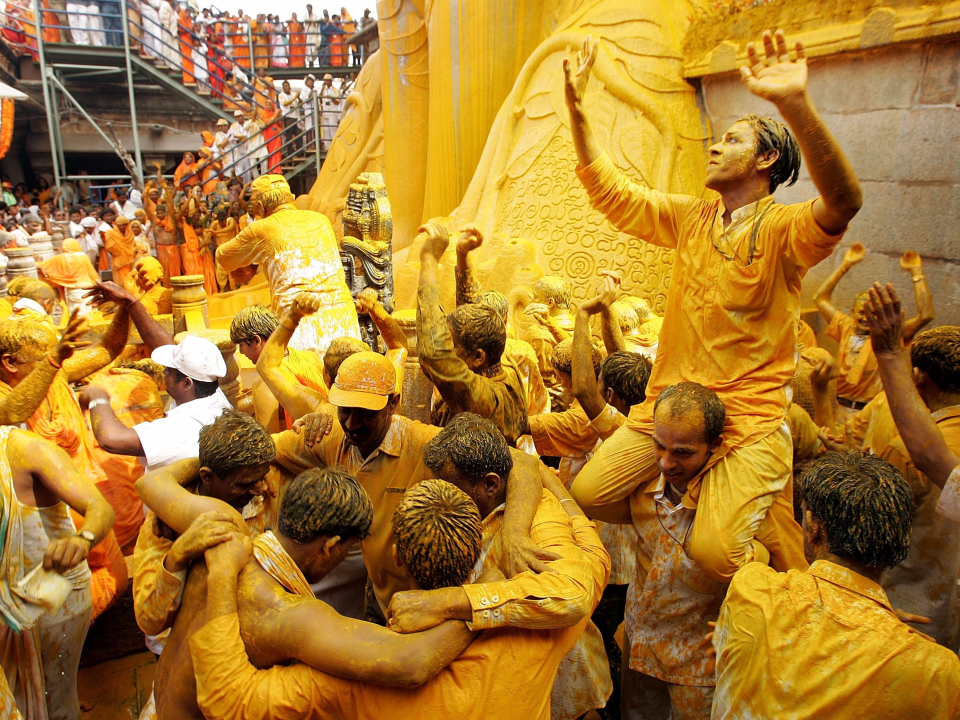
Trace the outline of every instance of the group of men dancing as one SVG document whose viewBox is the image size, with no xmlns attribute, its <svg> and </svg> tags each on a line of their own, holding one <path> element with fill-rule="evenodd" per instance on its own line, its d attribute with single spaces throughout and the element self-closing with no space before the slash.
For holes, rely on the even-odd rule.
<svg viewBox="0 0 960 720">
<path fill-rule="evenodd" d="M 217 386 L 227 369 L 218 348 L 199 335 L 174 343 L 134 289 L 96 280 L 85 296 L 108 325 L 92 347 L 76 313 L 59 329 L 45 315 L 57 298 L 42 282 L 10 286 L 17 303 L 0 326 L 0 488 L 3 492 L 0 654 L 0 707 L 13 717 L 79 719 L 75 672 L 90 617 L 123 591 L 116 553 L 132 551 L 135 618 L 159 658 L 153 693 L 140 718 L 579 718 L 594 710 L 603 718 L 952 718 L 960 715 L 960 434 L 960 327 L 920 330 L 934 312 L 918 256 L 905 253 L 921 314 L 904 322 L 896 290 L 878 284 L 857 298 L 852 317 L 830 304 L 832 288 L 865 250 L 855 245 L 815 298 L 841 350 L 834 360 L 799 316 L 803 275 L 832 254 L 863 203 L 858 178 L 809 97 L 803 47 L 789 50 L 780 31 L 749 47 L 742 80 L 752 93 L 773 103 L 787 124 L 755 114 L 742 117 L 709 149 L 706 179 L 710 199 L 662 193 L 632 182 L 615 167 L 593 133 L 583 98 L 599 45 L 591 38 L 564 64 L 566 100 L 580 178 L 593 206 L 625 234 L 676 252 L 664 316 L 658 317 L 643 299 L 621 295 L 617 273 L 605 273 L 577 307 L 566 279 L 544 275 L 519 316 L 503 294 L 481 288 L 473 262 L 484 230 L 430 221 L 420 229 L 415 366 L 406 334 L 372 288 L 350 296 L 330 220 L 297 207 L 284 178 L 267 174 L 252 181 L 248 224 L 216 249 L 222 271 L 248 277 L 263 270 L 273 306 L 246 306 L 233 318 L 229 335 L 258 371 L 253 388 L 232 404 Z M 401 414 L 414 367 L 434 385 L 428 423 Z M 782 206 L 771 193 L 798 178 L 802 154 L 819 195 L 808 202 Z M 456 308 L 441 308 L 440 264 L 456 254 Z M 376 349 L 360 340 L 359 316 L 368 316 L 380 334 Z M 163 415 L 161 384 L 176 404 Z M 142 345 L 127 345 L 131 321 Z"/>
</svg>

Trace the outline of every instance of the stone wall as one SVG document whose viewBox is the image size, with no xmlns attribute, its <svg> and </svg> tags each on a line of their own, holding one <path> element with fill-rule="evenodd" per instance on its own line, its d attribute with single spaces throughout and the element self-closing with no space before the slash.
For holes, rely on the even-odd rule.
<svg viewBox="0 0 960 720">
<path fill-rule="evenodd" d="M 847 247 L 854 242 L 862 242 L 869 250 L 867 258 L 844 277 L 834 294 L 835 306 L 849 309 L 854 295 L 875 280 L 892 281 L 904 298 L 908 317 L 916 313 L 910 276 L 899 268 L 899 259 L 904 250 L 913 249 L 921 255 L 937 313 L 932 325 L 960 325 L 960 88 L 960 42 L 957 38 L 893 45 L 810 60 L 810 92 L 815 103 L 851 161 L 864 189 L 864 204 L 834 255 L 812 269 L 804 280 L 803 308 L 814 308 L 812 296 L 818 286 L 840 262 Z M 772 105 L 749 94 L 735 72 L 705 76 L 699 79 L 703 105 L 715 140 L 742 114 L 755 112 L 778 117 Z M 776 192 L 777 200 L 786 203 L 804 201 L 817 195 L 805 166 L 796 185 Z M 821 321 L 816 328 L 821 335 L 826 325 Z"/>
</svg>

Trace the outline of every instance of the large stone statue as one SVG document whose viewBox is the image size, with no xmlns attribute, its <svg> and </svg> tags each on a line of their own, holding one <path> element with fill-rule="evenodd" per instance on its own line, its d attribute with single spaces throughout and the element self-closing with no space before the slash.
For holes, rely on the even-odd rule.
<svg viewBox="0 0 960 720">
<path fill-rule="evenodd" d="M 682 43 L 691 18 L 703 10 L 697 0 L 637 3 L 630 0 L 546 0 L 521 18 L 505 0 L 432 6 L 424 13 L 416 0 L 380 0 L 381 55 L 365 64 L 322 173 L 304 204 L 337 217 L 348 187 L 359 172 L 382 170 L 394 208 L 394 271 L 397 308 L 415 306 L 418 249 L 408 250 L 422 221 L 449 215 L 451 229 L 475 221 L 490 239 L 477 258 L 477 276 L 485 288 L 508 294 L 522 286 L 531 287 L 544 273 L 567 278 L 580 294 L 589 290 L 600 268 L 620 270 L 625 291 L 646 299 L 655 311 L 663 311 L 673 253 L 636 245 L 591 209 L 575 173 L 576 164 L 563 102 L 562 57 L 591 34 L 601 40 L 601 50 L 586 100 L 595 116 L 602 117 L 603 141 L 618 168 L 650 186 L 664 191 L 695 193 L 702 187 L 705 129 L 697 109 L 694 89 L 682 79 Z M 441 287 L 453 288 L 452 256 L 441 265 Z M 458 28 L 466 21 L 474 32 L 465 44 Z M 453 22 L 454 5 L 469 16 Z M 444 305 L 453 306 L 452 290 L 444 295 Z"/>
<path fill-rule="evenodd" d="M 228 273 L 252 265 L 261 265 L 270 287 L 273 309 L 278 316 L 282 316 L 299 293 L 308 292 L 317 295 L 321 302 L 320 311 L 301 322 L 290 343 L 291 347 L 301 350 L 314 350 L 322 354 L 332 339 L 345 336 L 360 338 L 358 319 L 353 300 L 347 286 L 335 234 L 327 217 L 317 212 L 297 209 L 287 181 L 282 176 L 269 174 L 258 177 L 251 185 L 252 194 L 248 206 L 254 221 L 234 238 L 219 247 L 216 254 L 217 261 Z"/>
</svg>

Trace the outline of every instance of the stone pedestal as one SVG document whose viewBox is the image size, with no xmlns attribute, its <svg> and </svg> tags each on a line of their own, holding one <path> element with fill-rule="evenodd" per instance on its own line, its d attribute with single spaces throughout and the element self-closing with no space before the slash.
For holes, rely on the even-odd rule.
<svg viewBox="0 0 960 720">
<path fill-rule="evenodd" d="M 204 287 L 204 277 L 200 275 L 187 275 L 171 277 L 173 314 L 173 329 L 176 334 L 184 332 L 204 329 L 209 325 L 208 316 L 207 296 Z"/>
<path fill-rule="evenodd" d="M 240 369 L 236 356 L 237 346 L 231 341 L 229 330 L 200 328 L 177 333 L 174 339 L 178 344 L 188 335 L 193 335 L 208 340 L 216 345 L 223 357 L 226 365 L 227 371 L 226 375 L 219 380 L 219 386 L 230 402 L 236 407 L 240 395 L 241 385 L 239 377 Z"/>
<path fill-rule="evenodd" d="M 30 248 L 32 252 L 35 262 L 39 263 L 51 258 L 55 255 L 55 251 L 51 236 L 47 233 L 42 231 L 36 233 L 29 238 Z"/>
<path fill-rule="evenodd" d="M 404 368 L 404 377 L 400 405 L 398 411 L 400 415 L 429 424 L 431 403 L 434 387 L 432 383 L 422 372 L 417 354 L 416 321 L 416 310 L 403 310 L 392 314 L 406 335 L 410 349 Z"/>
<path fill-rule="evenodd" d="M 26 276 L 34 278 L 38 277 L 37 269 L 32 250 L 30 247 L 8 247 L 4 251 L 8 258 L 7 273 L 8 281 L 20 276 Z"/>
</svg>

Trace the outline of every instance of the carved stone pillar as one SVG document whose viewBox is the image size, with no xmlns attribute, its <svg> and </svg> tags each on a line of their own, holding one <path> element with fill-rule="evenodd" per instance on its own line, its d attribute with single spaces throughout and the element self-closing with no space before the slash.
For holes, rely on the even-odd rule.
<svg viewBox="0 0 960 720">
<path fill-rule="evenodd" d="M 183 332 L 203 329 L 208 326 L 208 308 L 203 275 L 185 275 L 171 277 L 173 314 L 173 329 L 175 334 Z"/>
<path fill-rule="evenodd" d="M 223 357 L 226 365 L 227 371 L 225 376 L 219 380 L 219 386 L 232 405 L 236 408 L 242 385 L 239 378 L 240 370 L 236 355 L 237 346 L 231 341 L 229 330 L 201 328 L 177 333 L 174 341 L 179 344 L 186 335 L 193 335 L 208 340 L 216 345 Z"/>
</svg>

